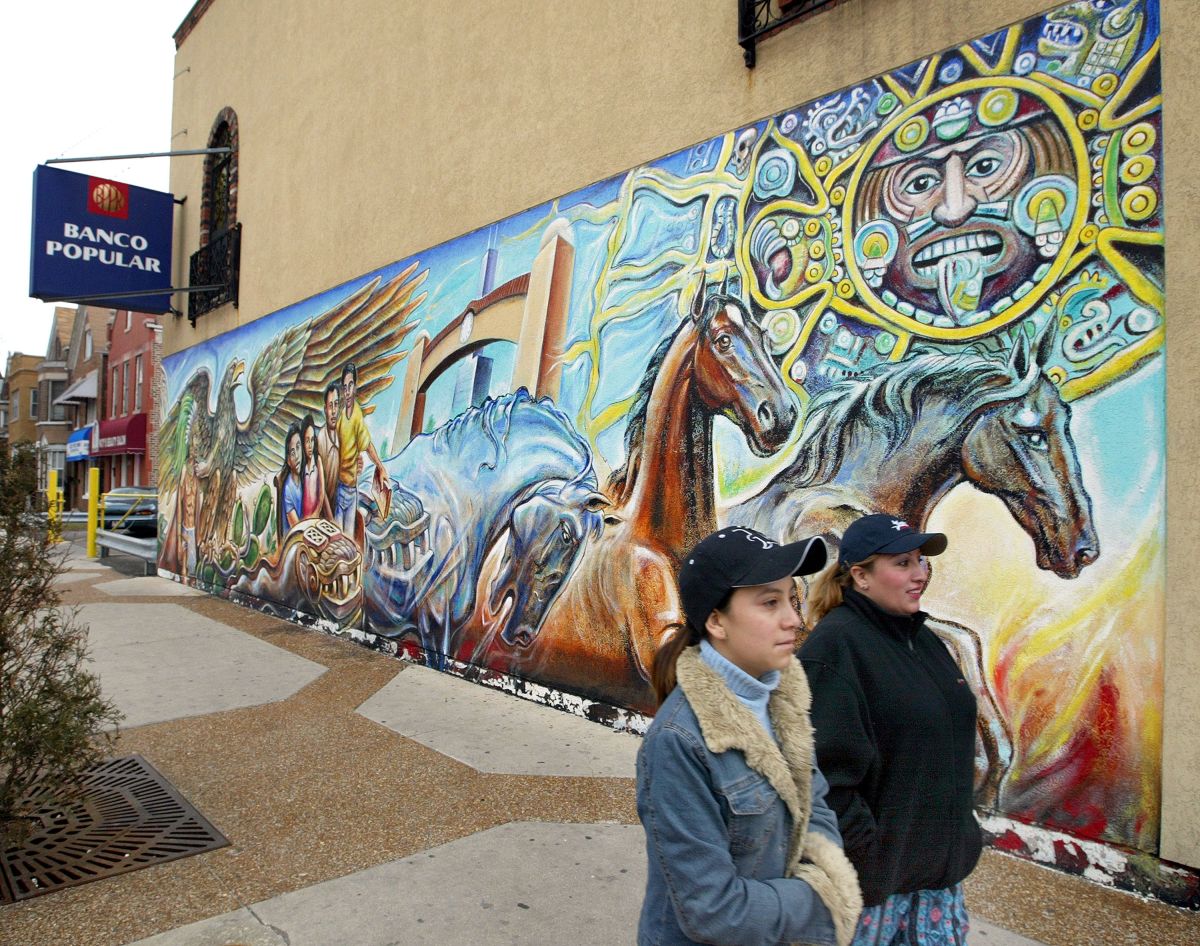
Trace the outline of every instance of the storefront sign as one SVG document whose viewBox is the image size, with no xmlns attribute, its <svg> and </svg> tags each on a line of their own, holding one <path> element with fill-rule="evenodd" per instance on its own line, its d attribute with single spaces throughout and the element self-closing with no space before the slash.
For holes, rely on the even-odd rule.
<svg viewBox="0 0 1200 946">
<path fill-rule="evenodd" d="M 170 295 L 151 292 L 170 287 L 173 210 L 173 197 L 165 193 L 44 165 L 35 168 L 31 249 L 30 296 L 48 301 L 70 300 L 153 313 L 166 312 L 170 305 Z"/>
<path fill-rule="evenodd" d="M 144 453 L 146 444 L 147 414 L 137 413 L 128 416 L 109 419 L 100 421 L 97 445 L 94 455 L 99 456 L 132 453 Z"/>
<path fill-rule="evenodd" d="M 69 435 L 66 447 L 66 459 L 70 461 L 85 460 L 90 456 L 93 425 L 89 425 L 75 430 Z"/>
</svg>

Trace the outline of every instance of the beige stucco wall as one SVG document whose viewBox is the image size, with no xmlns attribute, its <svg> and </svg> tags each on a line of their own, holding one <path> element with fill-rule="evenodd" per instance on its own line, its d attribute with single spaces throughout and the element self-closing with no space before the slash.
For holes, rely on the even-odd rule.
<svg viewBox="0 0 1200 946">
<path fill-rule="evenodd" d="M 382 265 L 664 154 L 1049 8 L 1049 0 L 851 0 L 761 43 L 757 69 L 746 70 L 737 44 L 735 0 L 693 0 L 672 6 L 625 0 L 570 5 L 510 0 L 463 4 L 363 0 L 341 4 L 216 0 L 177 53 L 173 146 L 203 148 L 217 112 L 226 105 L 237 111 L 240 133 L 238 219 L 244 226 L 240 308 L 225 307 L 191 327 L 180 318 L 168 326 L 164 341 L 169 354 Z M 1199 484 L 1200 434 L 1190 396 L 1200 344 L 1189 302 L 1200 290 L 1196 248 L 1200 206 L 1191 177 L 1200 93 L 1191 70 L 1197 50 L 1194 0 L 1161 0 L 1164 18 L 1169 297 L 1168 362 L 1168 572 L 1162 856 L 1200 866 L 1200 831 L 1193 802 L 1200 784 L 1200 583 L 1188 576 L 1200 550 L 1200 525 L 1190 507 Z M 197 248 L 202 160 L 183 157 L 172 162 L 171 190 L 189 198 L 177 216 L 176 280 L 186 281 L 186 259 Z"/>
<path fill-rule="evenodd" d="M 1044 9 L 1047 0 L 851 0 L 763 42 L 756 70 L 746 69 L 737 43 L 735 0 L 690 0 L 673 8 L 630 0 L 568 5 L 510 0 L 465 5 L 365 0 L 337 5 L 260 0 L 251 5 L 216 0 L 176 54 L 173 147 L 203 148 L 220 107 L 230 105 L 238 115 L 240 134 L 238 218 L 245 226 L 240 308 L 204 318 L 194 331 L 182 320 L 165 337 L 166 354 L 376 268 L 600 179 Z M 173 161 L 171 190 L 189 198 L 178 214 L 177 279 L 186 280 L 186 260 L 198 245 L 202 158 Z"/>
<path fill-rule="evenodd" d="M 1194 70 L 1200 54 L 1200 32 L 1196 27 L 1196 7 L 1188 0 L 1162 0 L 1164 49 L 1164 117 L 1167 296 L 1167 564 L 1163 792 L 1161 857 L 1200 867 L 1200 814 L 1196 802 L 1200 789 L 1200 584 L 1193 571 L 1200 554 L 1200 519 L 1195 510 L 1200 481 L 1200 414 L 1197 410 L 1195 392 L 1200 341 L 1194 301 L 1200 297 L 1200 269 L 1195 261 L 1200 225 L 1200 198 L 1195 187 L 1200 164 L 1195 145 L 1200 133 L 1200 91 Z"/>
</svg>

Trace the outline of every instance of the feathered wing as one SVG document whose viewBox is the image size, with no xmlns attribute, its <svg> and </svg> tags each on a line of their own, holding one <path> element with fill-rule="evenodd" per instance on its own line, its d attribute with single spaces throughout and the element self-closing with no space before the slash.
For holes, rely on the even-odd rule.
<svg viewBox="0 0 1200 946">
<path fill-rule="evenodd" d="M 427 297 L 427 292 L 415 293 L 428 276 L 428 270 L 417 272 L 419 264 L 415 262 L 380 287 L 380 279 L 374 280 L 337 307 L 313 319 L 311 339 L 298 383 L 317 392 L 318 411 L 327 382 L 337 377 L 346 363 L 354 362 L 357 369 L 357 397 L 366 415 L 375 409 L 370 402 L 390 386 L 394 378 L 391 370 L 405 354 L 386 354 L 396 350 L 418 324 L 407 320 Z"/>
<path fill-rule="evenodd" d="M 297 414 L 302 418 L 304 410 L 299 404 L 289 410 L 289 402 L 300 402 L 295 386 L 309 339 L 312 319 L 282 331 L 261 351 L 251 367 L 246 383 L 252 404 L 246 423 L 235 425 L 233 432 L 236 442 L 233 452 L 233 465 L 243 485 L 271 469 L 279 467 L 285 451 L 284 442 L 288 427 Z"/>
<path fill-rule="evenodd" d="M 415 262 L 385 284 L 378 277 L 334 307 L 282 333 L 256 358 L 248 383 L 253 407 L 247 423 L 239 426 L 235 465 L 241 482 L 245 484 L 279 468 L 284 454 L 284 441 L 288 427 L 310 413 L 320 421 L 325 388 L 350 361 L 357 367 L 357 396 L 365 414 L 374 411 L 370 401 L 393 383 L 392 368 L 405 356 L 394 352 L 417 325 L 407 320 L 428 295 L 416 292 L 429 271 L 419 272 Z"/>
<path fill-rule="evenodd" d="M 159 436 L 159 474 L 163 485 L 169 489 L 178 484 L 188 455 L 189 429 L 194 424 L 191 435 L 197 438 L 204 450 L 211 442 L 211 427 L 212 419 L 209 409 L 209 394 L 211 383 L 211 376 L 206 368 L 200 368 L 192 375 L 183 391 L 172 406 L 160 429 Z"/>
</svg>

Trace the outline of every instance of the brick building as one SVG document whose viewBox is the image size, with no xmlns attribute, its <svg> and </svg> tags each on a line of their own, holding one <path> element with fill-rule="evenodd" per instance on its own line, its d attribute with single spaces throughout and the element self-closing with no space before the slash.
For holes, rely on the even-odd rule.
<svg viewBox="0 0 1200 946">
<path fill-rule="evenodd" d="M 153 451 L 147 452 L 147 445 L 153 443 L 157 428 L 153 411 L 153 385 L 161 350 L 161 330 L 153 315 L 117 309 L 109 321 L 107 335 L 107 358 L 96 445 L 93 454 L 101 468 L 103 488 L 107 490 L 119 486 L 155 486 L 156 457 Z"/>
</svg>

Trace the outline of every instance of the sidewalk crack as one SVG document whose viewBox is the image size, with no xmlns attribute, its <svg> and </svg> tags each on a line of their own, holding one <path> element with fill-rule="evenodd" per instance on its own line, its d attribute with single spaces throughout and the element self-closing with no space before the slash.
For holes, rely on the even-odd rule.
<svg viewBox="0 0 1200 946">
<path fill-rule="evenodd" d="M 245 908 L 254 918 L 260 924 L 276 933 L 284 942 L 286 946 L 291 946 L 290 942 L 290 938 L 286 931 L 269 923 L 264 920 L 256 913 L 252 907 L 246 906 Z"/>
</svg>

